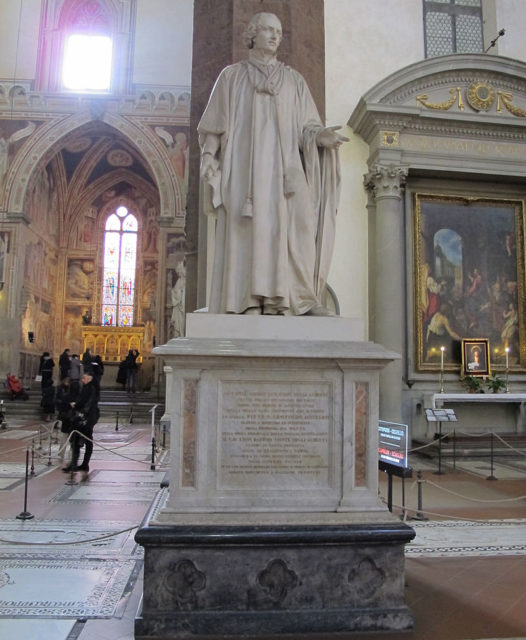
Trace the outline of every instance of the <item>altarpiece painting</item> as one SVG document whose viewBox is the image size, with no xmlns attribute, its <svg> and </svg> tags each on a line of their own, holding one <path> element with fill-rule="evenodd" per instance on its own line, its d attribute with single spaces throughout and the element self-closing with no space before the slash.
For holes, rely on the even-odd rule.
<svg viewBox="0 0 526 640">
<path fill-rule="evenodd" d="M 486 337 L 491 345 L 489 356 L 492 366 L 505 368 L 506 348 L 508 348 L 510 368 L 523 369 L 526 362 L 526 340 L 524 330 L 524 202 L 520 200 L 419 194 L 414 195 L 415 327 L 416 369 L 420 371 L 435 371 L 440 368 L 441 347 L 445 347 L 444 360 L 446 370 L 458 371 L 462 363 L 461 344 L 462 339 Z"/>
</svg>

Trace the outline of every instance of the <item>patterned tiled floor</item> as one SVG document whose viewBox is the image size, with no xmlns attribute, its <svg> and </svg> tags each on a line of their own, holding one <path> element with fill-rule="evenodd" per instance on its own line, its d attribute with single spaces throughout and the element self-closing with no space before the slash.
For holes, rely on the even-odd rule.
<svg viewBox="0 0 526 640">
<path fill-rule="evenodd" d="M 113 424 L 97 425 L 96 437 L 106 449 L 96 448 L 88 482 L 68 486 L 68 476 L 61 473 L 56 456 L 58 445 L 52 441 L 53 465 L 47 466 L 48 440 L 35 458 L 35 474 L 29 481 L 29 509 L 35 518 L 26 521 L 15 519 L 22 509 L 24 493 L 25 451 L 29 438 L 0 438 L 0 640 L 132 640 L 134 621 L 142 591 L 141 575 L 142 549 L 134 543 L 134 528 L 139 525 L 165 474 L 164 451 L 159 451 L 155 471 L 151 470 L 150 426 L 144 425 L 127 426 L 115 433 Z M 417 486 L 413 478 L 404 484 L 407 523 L 414 523 L 417 536 L 406 552 L 406 600 L 415 617 L 415 629 L 405 633 L 337 635 L 337 640 L 477 640 L 526 638 L 526 534 L 526 499 L 520 499 L 526 492 L 526 472 L 519 477 L 512 474 L 490 483 L 481 475 L 447 468 L 445 474 L 437 477 L 433 463 L 414 461 L 413 467 L 424 471 L 423 508 L 430 521 L 411 521 L 417 510 Z M 402 494 L 400 481 L 394 479 L 394 513 L 401 513 Z M 20 421 L 19 430 L 38 434 L 39 425 Z M 286 640 L 330 640 L 319 635 L 289 636 Z M 381 496 L 387 495 L 385 474 L 380 474 Z M 523 468 L 522 460 L 518 460 L 513 473 Z"/>
</svg>

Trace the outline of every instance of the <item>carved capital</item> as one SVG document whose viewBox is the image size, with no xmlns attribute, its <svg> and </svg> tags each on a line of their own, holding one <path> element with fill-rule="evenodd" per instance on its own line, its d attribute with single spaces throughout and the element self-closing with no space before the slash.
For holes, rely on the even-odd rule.
<svg viewBox="0 0 526 640">
<path fill-rule="evenodd" d="M 375 165 L 368 174 L 364 175 L 364 184 L 366 189 L 373 194 L 376 200 L 384 197 L 395 198 L 401 198 L 408 172 L 407 167 L 403 167 L 392 164 L 387 166 L 383 165 Z"/>
</svg>

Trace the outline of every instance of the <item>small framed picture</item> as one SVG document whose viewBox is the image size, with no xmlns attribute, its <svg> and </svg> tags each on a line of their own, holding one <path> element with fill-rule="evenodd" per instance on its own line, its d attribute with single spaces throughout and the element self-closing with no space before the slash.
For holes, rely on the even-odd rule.
<svg viewBox="0 0 526 640">
<path fill-rule="evenodd" d="M 463 376 L 487 376 L 491 375 L 489 353 L 489 339 L 483 339 L 469 338 L 467 339 L 462 339 L 462 368 Z"/>
</svg>

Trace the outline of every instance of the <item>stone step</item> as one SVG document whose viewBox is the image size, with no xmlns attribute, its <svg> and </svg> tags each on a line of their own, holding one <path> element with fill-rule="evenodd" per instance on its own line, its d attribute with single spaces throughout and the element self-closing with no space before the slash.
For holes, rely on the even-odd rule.
<svg viewBox="0 0 526 640">
<path fill-rule="evenodd" d="M 102 390 L 100 400 L 98 404 L 101 417 L 107 420 L 116 420 L 118 412 L 120 422 L 151 422 L 151 410 L 156 404 L 155 417 L 155 422 L 159 421 L 164 412 L 164 398 L 158 399 L 155 393 L 140 393 L 129 395 L 122 391 Z M 3 409 L 7 421 L 10 417 L 25 418 L 40 418 L 42 413 L 40 405 L 41 396 L 40 391 L 28 391 L 26 400 L 18 399 L 12 400 L 6 390 L 1 390 L 0 395 L 0 400 L 3 400 Z"/>
</svg>

